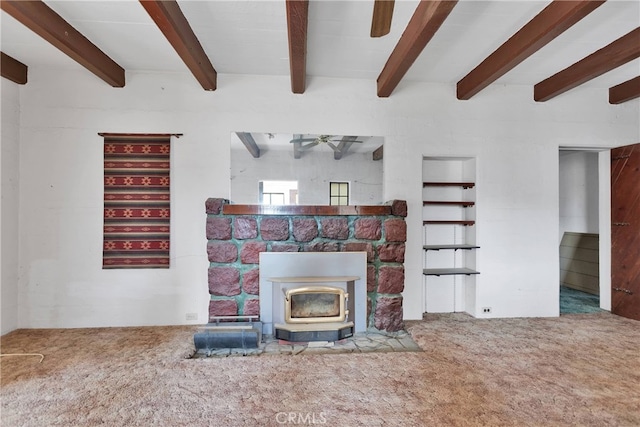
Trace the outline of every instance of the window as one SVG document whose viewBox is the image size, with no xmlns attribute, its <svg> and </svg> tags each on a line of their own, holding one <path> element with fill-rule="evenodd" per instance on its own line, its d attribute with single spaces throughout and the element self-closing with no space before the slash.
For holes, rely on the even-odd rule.
<svg viewBox="0 0 640 427">
<path fill-rule="evenodd" d="M 330 205 L 349 205 L 349 183 L 345 182 L 330 182 Z"/>
</svg>

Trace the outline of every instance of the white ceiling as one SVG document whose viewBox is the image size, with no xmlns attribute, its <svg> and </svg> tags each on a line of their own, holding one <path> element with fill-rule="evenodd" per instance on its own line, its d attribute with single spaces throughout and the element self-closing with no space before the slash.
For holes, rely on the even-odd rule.
<svg viewBox="0 0 640 427">
<path fill-rule="evenodd" d="M 217 72 L 223 74 L 268 75 L 289 76 L 289 71 L 285 0 L 178 1 L 179 4 Z M 417 5 L 418 0 L 397 0 L 390 34 L 381 38 L 369 38 L 373 0 L 335 1 L 311 0 L 309 8 L 307 59 L 307 86 L 312 84 L 315 76 L 376 80 Z M 415 81 L 455 84 L 485 58 L 546 6 L 549 1 L 489 1 L 461 0 L 403 79 L 402 87 L 407 88 Z M 48 1 L 47 4 L 127 71 L 188 72 L 187 68 L 138 1 Z M 640 0 L 610 0 L 494 83 L 532 86 L 617 39 L 640 25 Z M 78 64 L 2 11 L 0 50 L 31 67 L 46 67 L 59 69 L 78 68 Z M 607 88 L 640 75 L 640 58 L 580 86 Z"/>
</svg>

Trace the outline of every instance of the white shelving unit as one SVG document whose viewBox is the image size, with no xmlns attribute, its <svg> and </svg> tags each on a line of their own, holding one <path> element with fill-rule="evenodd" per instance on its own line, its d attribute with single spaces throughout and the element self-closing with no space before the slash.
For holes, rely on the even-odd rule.
<svg viewBox="0 0 640 427">
<path fill-rule="evenodd" d="M 479 247 L 476 243 L 476 232 L 475 215 L 476 211 L 475 158 L 425 157 L 423 163 L 423 266 L 425 293 L 424 312 L 444 312 L 473 311 L 475 304 L 475 275 L 479 274 L 476 268 L 476 251 Z"/>
</svg>

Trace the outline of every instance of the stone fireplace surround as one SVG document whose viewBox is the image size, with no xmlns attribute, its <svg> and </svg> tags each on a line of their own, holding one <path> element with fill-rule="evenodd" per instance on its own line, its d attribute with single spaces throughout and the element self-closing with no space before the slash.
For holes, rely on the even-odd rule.
<svg viewBox="0 0 640 427">
<path fill-rule="evenodd" d="M 404 263 L 407 205 L 405 201 L 395 200 L 384 205 L 366 206 L 292 206 L 235 205 L 223 198 L 209 198 L 205 204 L 207 216 L 206 225 L 207 251 L 209 261 L 208 278 L 210 299 L 208 316 L 256 315 L 260 313 L 259 299 L 260 287 L 259 256 L 260 252 L 367 252 L 366 286 L 367 300 L 366 324 L 368 328 L 392 332 L 403 330 L 402 292 L 404 288 Z"/>
</svg>

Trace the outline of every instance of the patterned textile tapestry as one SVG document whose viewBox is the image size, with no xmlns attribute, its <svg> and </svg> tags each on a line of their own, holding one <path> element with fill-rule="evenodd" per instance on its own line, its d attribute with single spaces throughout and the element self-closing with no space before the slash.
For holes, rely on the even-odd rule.
<svg viewBox="0 0 640 427">
<path fill-rule="evenodd" d="M 170 232 L 170 135 L 136 135 L 102 134 L 104 138 L 104 220 L 103 269 L 132 268 L 169 268 Z"/>
</svg>

